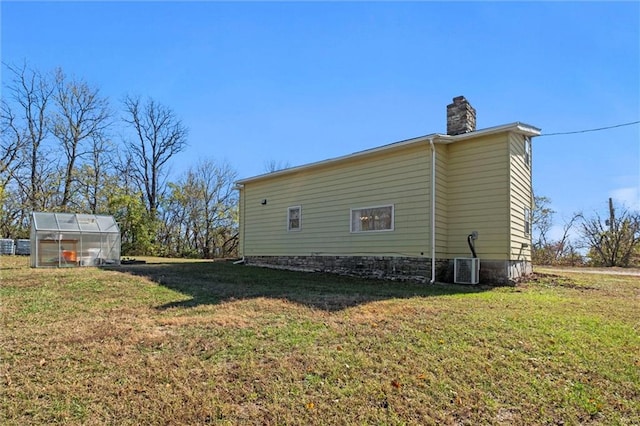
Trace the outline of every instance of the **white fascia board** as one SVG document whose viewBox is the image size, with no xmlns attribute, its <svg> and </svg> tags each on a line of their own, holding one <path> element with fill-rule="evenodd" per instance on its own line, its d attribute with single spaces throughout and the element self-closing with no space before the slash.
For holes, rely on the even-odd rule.
<svg viewBox="0 0 640 426">
<path fill-rule="evenodd" d="M 521 122 L 516 122 L 514 123 L 497 126 L 453 136 L 445 135 L 440 136 L 447 139 L 443 143 L 451 143 L 483 136 L 506 132 L 513 132 L 527 136 L 533 137 L 541 135 L 541 129 L 535 127 Z"/>
<path fill-rule="evenodd" d="M 263 174 L 236 181 L 236 186 L 242 186 L 246 183 L 298 172 L 345 161 L 355 158 L 360 158 L 416 144 L 427 143 L 431 140 L 435 143 L 444 144 L 448 144 L 479 137 L 510 131 L 532 137 L 540 135 L 541 130 L 533 126 L 518 122 L 509 124 L 498 126 L 453 136 L 444 134 L 437 133 L 418 137 L 396 142 L 338 157 L 333 158 Z"/>
</svg>

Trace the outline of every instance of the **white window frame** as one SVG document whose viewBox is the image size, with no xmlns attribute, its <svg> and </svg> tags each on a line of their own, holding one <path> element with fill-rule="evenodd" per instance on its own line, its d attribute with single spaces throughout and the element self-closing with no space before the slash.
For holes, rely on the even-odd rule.
<svg viewBox="0 0 640 426">
<path fill-rule="evenodd" d="M 525 136 L 524 139 L 524 158 L 525 164 L 529 167 L 531 167 L 531 162 L 532 158 L 531 153 L 531 139 L 529 136 Z"/>
<path fill-rule="evenodd" d="M 394 231 L 395 225 L 395 208 L 394 204 L 387 204 L 385 205 L 368 206 L 364 207 L 352 208 L 351 207 L 349 217 L 350 229 L 350 233 L 362 233 L 383 232 L 387 232 Z M 354 229 L 354 212 L 357 212 L 370 209 L 380 209 L 383 208 L 391 208 L 390 228 L 386 229 L 378 229 L 370 230 Z"/>
<path fill-rule="evenodd" d="M 531 230 L 532 225 L 531 220 L 532 219 L 531 214 L 531 209 L 527 207 L 524 207 L 524 232 L 525 236 L 530 236 L 531 234 L 532 228 Z"/>
<path fill-rule="evenodd" d="M 287 230 L 291 232 L 297 232 L 301 230 L 302 228 L 302 208 L 299 204 L 298 206 L 292 206 L 288 207 L 287 212 Z M 291 226 L 291 222 L 292 218 L 291 215 L 292 211 L 296 211 L 297 209 L 298 213 L 298 226 L 294 228 L 294 227 Z"/>
</svg>

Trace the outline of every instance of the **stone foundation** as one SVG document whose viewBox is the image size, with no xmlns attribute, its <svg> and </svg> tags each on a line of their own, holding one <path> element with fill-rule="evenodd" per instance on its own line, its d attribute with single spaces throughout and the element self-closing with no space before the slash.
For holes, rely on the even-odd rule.
<svg viewBox="0 0 640 426">
<path fill-rule="evenodd" d="M 379 256 L 246 256 L 245 263 L 251 265 L 302 271 L 334 273 L 344 275 L 395 280 L 408 280 L 426 282 L 430 280 L 431 272 L 431 258 L 423 258 Z M 439 281 L 439 270 L 446 271 L 447 267 L 447 259 L 436 260 L 436 277 Z"/>
<path fill-rule="evenodd" d="M 369 256 L 245 256 L 245 264 L 280 269 L 314 272 L 322 272 L 370 278 L 427 282 L 431 280 L 431 259 L 415 257 Z M 480 284 L 514 285 L 521 277 L 531 274 L 531 262 L 516 261 L 480 260 Z M 436 282 L 453 283 L 454 273 L 454 259 L 436 259 Z"/>
</svg>

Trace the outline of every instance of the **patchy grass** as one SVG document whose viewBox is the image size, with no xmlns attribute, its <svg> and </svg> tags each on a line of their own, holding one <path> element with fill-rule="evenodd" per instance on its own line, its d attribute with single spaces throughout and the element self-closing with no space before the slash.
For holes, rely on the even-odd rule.
<svg viewBox="0 0 640 426">
<path fill-rule="evenodd" d="M 518 287 L 484 288 L 457 286 L 431 286 L 269 270 L 215 262 L 152 263 L 109 269 L 30 269 L 24 257 L 1 257 L 0 266 L 1 333 L 0 338 L 0 423 L 9 425 L 64 424 L 433 424 L 640 424 L 640 277 L 568 273 L 542 275 Z"/>
</svg>

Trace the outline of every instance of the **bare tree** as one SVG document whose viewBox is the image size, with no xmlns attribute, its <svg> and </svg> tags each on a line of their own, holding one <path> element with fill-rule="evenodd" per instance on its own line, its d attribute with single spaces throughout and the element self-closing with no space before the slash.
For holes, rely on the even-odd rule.
<svg viewBox="0 0 640 426">
<path fill-rule="evenodd" d="M 531 219 L 533 232 L 535 237 L 534 246 L 539 248 L 545 246 L 547 243 L 547 236 L 553 225 L 553 216 L 555 212 L 551 207 L 551 201 L 548 197 L 542 196 L 534 196 L 534 206 L 531 213 Z"/>
<path fill-rule="evenodd" d="M 620 212 L 616 212 L 612 199 L 610 197 L 608 219 L 603 220 L 601 216 L 596 212 L 594 217 L 588 218 L 582 217 L 581 232 L 589 249 L 589 256 L 594 264 L 600 266 L 631 266 L 632 256 L 640 244 L 640 213 L 631 211 L 625 208 L 620 208 Z"/>
<path fill-rule="evenodd" d="M 562 234 L 559 239 L 555 240 L 550 237 L 549 234 L 553 226 L 553 217 L 556 212 L 551 207 L 551 201 L 548 197 L 540 196 L 534 196 L 534 207 L 532 213 L 532 227 L 534 236 L 532 256 L 533 262 L 537 264 L 569 264 L 574 265 L 583 263 L 582 257 L 571 239 L 571 235 L 578 221 L 582 216 L 578 213 L 574 213 L 568 220 L 564 220 L 562 228 Z"/>
<path fill-rule="evenodd" d="M 549 264 L 579 265 L 584 263 L 582 255 L 578 251 L 574 243 L 571 239 L 571 232 L 581 217 L 581 213 L 574 213 L 569 219 L 564 221 L 563 226 L 563 231 L 559 240 L 547 242 L 543 248 L 543 252 L 547 254 L 549 260 Z"/>
<path fill-rule="evenodd" d="M 265 161 L 264 166 L 264 168 L 265 172 L 270 173 L 286 169 L 290 167 L 290 164 L 287 162 L 278 161 L 274 160 L 268 160 L 270 161 Z"/>
<path fill-rule="evenodd" d="M 95 155 L 100 153 L 101 146 L 94 143 L 102 140 L 105 133 L 112 121 L 107 98 L 101 97 L 97 88 L 92 88 L 84 81 L 80 80 L 68 79 L 60 68 L 56 72 L 56 90 L 54 94 L 54 98 L 57 110 L 53 120 L 52 132 L 59 141 L 65 157 L 65 162 L 62 174 L 62 192 L 60 207 L 67 210 L 73 192 L 72 190 L 77 172 L 76 168 L 85 155 L 93 154 L 95 167 Z"/>
<path fill-rule="evenodd" d="M 196 166 L 194 173 L 201 189 L 202 215 L 201 220 L 202 228 L 199 236 L 202 256 L 206 258 L 212 258 L 222 253 L 229 242 L 234 236 L 232 230 L 234 219 L 233 214 L 236 204 L 236 192 L 234 188 L 234 182 L 237 177 L 236 172 L 226 163 L 219 165 L 210 160 L 203 160 Z"/>
<path fill-rule="evenodd" d="M 3 120 L 6 124 L 6 133 L 2 136 L 14 141 L 8 145 L 17 144 L 27 151 L 24 160 L 20 165 L 25 167 L 25 175 L 19 177 L 17 181 L 24 194 L 24 201 L 31 210 L 40 210 L 46 208 L 51 186 L 49 179 L 52 173 L 52 164 L 45 159 L 44 144 L 49 132 L 48 114 L 54 89 L 49 78 L 30 68 L 25 63 L 20 67 L 4 64 L 13 77 L 5 89 L 8 94 L 7 99 L 3 99 Z M 13 112 L 6 101 L 11 101 L 15 108 Z"/>
<path fill-rule="evenodd" d="M 135 139 L 129 143 L 129 148 L 134 160 L 133 166 L 135 175 L 139 183 L 144 189 L 148 211 L 153 219 L 157 218 L 160 198 L 165 185 L 164 180 L 166 175 L 168 162 L 172 157 L 185 149 L 187 145 L 188 130 L 176 116 L 172 110 L 150 99 L 143 103 L 139 98 L 127 96 L 124 101 L 125 111 L 124 121 L 133 127 Z"/>
<path fill-rule="evenodd" d="M 170 184 L 171 193 L 166 202 L 165 215 L 165 247 L 175 247 L 177 255 L 187 255 L 211 258 L 228 255 L 233 251 L 237 237 L 237 194 L 234 188 L 234 182 L 237 176 L 236 172 L 226 163 L 219 164 L 212 160 L 208 159 L 200 161 L 186 173 L 185 177 L 178 182 Z"/>
<path fill-rule="evenodd" d="M 3 197 L 4 191 L 10 180 L 13 178 L 16 171 L 21 165 L 21 152 L 25 145 L 25 136 L 22 130 L 17 127 L 15 115 L 4 99 L 2 99 L 0 107 L 0 201 Z"/>
<path fill-rule="evenodd" d="M 106 207 L 107 203 L 107 193 L 118 178 L 116 175 L 116 169 L 113 165 L 113 144 L 101 135 L 97 135 L 91 138 L 90 149 L 86 160 L 78 172 L 77 178 L 83 200 L 83 210 L 87 210 L 94 214 L 98 213 Z M 110 184 L 106 183 L 109 180 L 114 182 Z"/>
</svg>

